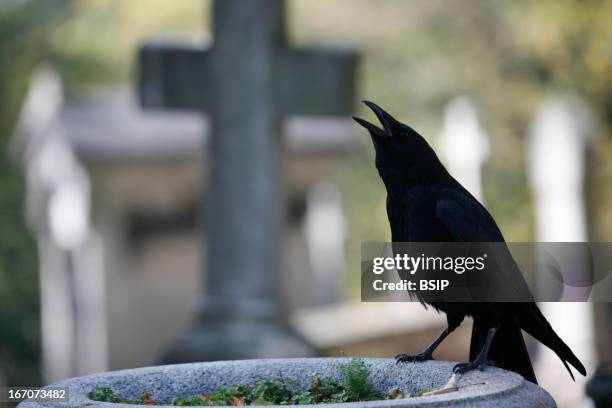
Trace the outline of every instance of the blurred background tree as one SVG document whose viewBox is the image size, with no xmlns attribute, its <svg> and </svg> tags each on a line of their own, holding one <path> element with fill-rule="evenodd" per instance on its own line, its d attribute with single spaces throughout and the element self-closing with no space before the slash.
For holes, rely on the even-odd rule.
<svg viewBox="0 0 612 408">
<path fill-rule="evenodd" d="M 35 245 L 25 226 L 24 209 L 24 184 L 22 172 L 8 158 L 8 144 L 33 67 L 50 55 L 49 33 L 68 15 L 69 0 L 53 0 L 44 2 L 8 0 L 0 3 L 0 101 L 0 298 L 2 302 L 0 309 L 0 373 L 8 384 L 23 385 L 39 383 L 39 320 L 37 262 Z"/>
<path fill-rule="evenodd" d="M 425 135 L 435 146 L 440 129 L 443 106 L 454 95 L 468 93 L 478 102 L 484 126 L 491 137 L 491 158 L 484 168 L 484 191 L 487 204 L 509 241 L 533 240 L 531 201 L 525 173 L 523 138 L 538 104 L 550 93 L 571 92 L 582 96 L 599 116 L 602 136 L 610 135 L 612 116 L 612 2 L 603 0 L 519 1 L 470 0 L 459 2 L 440 0 L 289 0 L 289 31 L 296 46 L 314 43 L 349 44 L 364 51 L 360 80 L 360 95 L 374 100 Z M 51 0 L 47 1 L 5 0 L 0 7 L 0 138 L 0 296 L 3 306 L 0 310 L 0 361 L 10 382 L 24 384 L 35 377 L 38 350 L 36 251 L 23 223 L 23 180 L 18 171 L 7 162 L 7 144 L 32 67 L 46 58 L 60 69 L 70 98 L 86 91 L 91 86 L 127 83 L 131 80 L 136 48 L 144 37 L 160 31 L 178 32 L 195 38 L 208 23 L 210 0 L 186 0 L 178 2 L 159 0 Z M 349 159 L 339 177 L 343 187 L 349 226 L 347 248 L 348 296 L 357 296 L 360 242 L 388 239 L 383 188 L 372 165 L 370 143 L 360 131 L 364 145 L 362 156 Z M 598 139 L 593 158 L 593 218 L 597 220 L 591 239 L 612 240 L 612 161 L 606 159 L 612 151 L 609 137 Z"/>
</svg>

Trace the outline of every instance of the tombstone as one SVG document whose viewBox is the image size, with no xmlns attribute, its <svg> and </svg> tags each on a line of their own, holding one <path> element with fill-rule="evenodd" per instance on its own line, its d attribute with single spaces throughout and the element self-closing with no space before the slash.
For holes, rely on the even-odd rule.
<svg viewBox="0 0 612 408">
<path fill-rule="evenodd" d="M 208 272 L 197 321 L 192 331 L 181 339 L 165 361 L 207 360 L 309 354 L 309 348 L 285 329 L 279 312 L 276 282 L 279 270 L 280 225 L 283 219 L 281 144 L 279 130 L 280 121 L 289 114 L 346 116 L 352 111 L 354 83 L 355 55 L 349 52 L 314 50 L 293 50 L 287 46 L 284 16 L 284 2 L 280 0 L 224 0 L 213 2 L 213 48 L 205 49 L 158 44 L 146 44 L 140 52 L 140 93 L 143 106 L 147 108 L 186 109 L 209 113 L 212 123 L 210 186 L 207 222 L 209 233 L 207 253 Z"/>
<path fill-rule="evenodd" d="M 89 224 L 89 178 L 81 165 L 64 139 L 60 116 L 63 106 L 62 83 L 56 71 L 48 65 L 35 70 L 20 116 L 12 142 L 14 151 L 25 168 L 27 179 L 27 212 L 29 224 L 37 238 L 40 262 L 42 361 L 42 370 L 45 381 L 54 381 L 71 376 L 80 375 L 106 370 L 106 323 L 103 303 L 104 277 L 100 262 L 101 248 L 97 231 Z"/>
<path fill-rule="evenodd" d="M 314 283 L 313 287 L 315 300 L 311 306 L 317 306 L 334 303 L 340 300 L 338 295 L 341 291 L 345 261 L 344 256 L 344 248 L 346 228 L 340 192 L 334 184 L 328 181 L 316 184 L 307 196 L 307 208 L 304 226 L 304 231 L 308 244 L 308 256 L 314 276 Z"/>
<path fill-rule="evenodd" d="M 574 96 L 561 96 L 547 99 L 537 112 L 529 132 L 527 156 L 529 176 L 535 202 L 536 242 L 587 242 L 588 238 L 584 185 L 585 181 L 585 157 L 594 133 L 594 125 L 590 112 L 583 102 Z M 580 302 L 540 303 L 541 310 L 556 331 L 583 363 L 588 373 L 593 373 L 595 363 L 593 318 L 591 304 Z M 568 386 L 567 374 L 554 353 L 540 345 L 534 368 L 542 387 L 550 391 L 555 399 L 571 406 L 582 406 L 589 403 L 583 392 L 586 379 L 579 374 L 576 378 L 576 385 Z M 562 296 L 571 299 L 572 291 L 589 289 L 564 287 Z"/>
<path fill-rule="evenodd" d="M 469 96 L 464 95 L 453 98 L 446 106 L 444 114 L 444 122 L 440 146 L 443 157 L 449 171 L 461 184 L 481 202 L 483 201 L 481 169 L 489 154 L 488 136 L 480 124 L 476 108 Z"/>
</svg>

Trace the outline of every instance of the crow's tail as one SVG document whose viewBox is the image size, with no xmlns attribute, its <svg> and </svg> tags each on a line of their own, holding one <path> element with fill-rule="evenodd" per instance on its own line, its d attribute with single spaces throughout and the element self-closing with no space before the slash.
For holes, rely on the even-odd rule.
<svg viewBox="0 0 612 408">
<path fill-rule="evenodd" d="M 520 326 L 529 334 L 556 353 L 563 363 L 568 371 L 573 380 L 574 376 L 569 367 L 568 363 L 572 365 L 576 370 L 584 376 L 586 376 L 586 371 L 583 365 L 570 349 L 554 331 L 535 303 L 522 303 L 520 307 L 520 312 L 519 316 L 520 322 Z"/>
<path fill-rule="evenodd" d="M 488 358 L 494 362 L 498 367 L 515 372 L 523 376 L 527 380 L 536 384 L 537 382 L 526 347 L 518 320 L 516 318 L 514 321 L 506 322 L 499 327 L 496 333 L 490 348 Z M 474 360 L 482 348 L 490 327 L 481 323 L 475 319 L 472 331 L 470 350 L 470 360 Z"/>
</svg>

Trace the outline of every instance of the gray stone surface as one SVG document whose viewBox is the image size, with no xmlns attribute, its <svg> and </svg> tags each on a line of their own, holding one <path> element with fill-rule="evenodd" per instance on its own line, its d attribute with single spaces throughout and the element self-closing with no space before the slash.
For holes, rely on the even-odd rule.
<svg viewBox="0 0 612 408">
<path fill-rule="evenodd" d="M 65 403 L 50 403 L 22 402 L 18 408 L 67 407 L 83 407 L 116 408 L 129 405 L 104 403 L 88 400 L 85 394 L 98 386 L 108 386 L 116 390 L 122 398 L 135 398 L 143 392 L 148 392 L 155 400 L 167 404 L 175 396 L 212 392 L 222 386 L 231 386 L 253 382 L 256 377 L 293 379 L 304 385 L 314 378 L 341 379 L 338 366 L 350 360 L 341 358 L 319 358 L 315 359 L 283 359 L 228 361 L 151 367 L 97 374 L 63 381 L 51 386 L 69 386 L 70 401 Z M 361 407 L 400 407 L 415 406 L 438 407 L 450 406 L 469 407 L 556 407 L 555 403 L 547 392 L 516 374 L 497 368 L 491 367 L 483 371 L 470 372 L 460 378 L 458 391 L 440 395 L 356 403 L 334 404 L 344 408 Z M 392 359 L 364 359 L 371 370 L 370 378 L 381 394 L 393 387 L 398 387 L 406 394 L 442 387 L 451 375 L 454 363 L 437 361 L 396 366 Z"/>
</svg>

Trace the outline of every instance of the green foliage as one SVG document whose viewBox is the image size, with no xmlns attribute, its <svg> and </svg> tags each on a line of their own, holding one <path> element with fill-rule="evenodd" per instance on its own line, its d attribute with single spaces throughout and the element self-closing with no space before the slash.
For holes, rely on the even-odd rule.
<svg viewBox="0 0 612 408">
<path fill-rule="evenodd" d="M 33 240 L 26 228 L 24 209 L 24 176 L 8 158 L 8 145 L 32 69 L 39 63 L 48 57 L 50 52 L 49 35 L 66 15 L 70 4 L 69 0 L 51 0 L 43 2 L 32 0 L 0 2 L 0 101 L 0 301 L 2 305 L 0 309 L 0 381 L 5 380 L 10 385 L 40 385 L 39 364 L 39 318 L 37 254 Z"/>
<path fill-rule="evenodd" d="M 120 402 L 120 399 L 114 390 L 108 387 L 98 387 L 92 391 L 87 393 L 86 395 L 89 399 L 102 402 Z"/>
<path fill-rule="evenodd" d="M 268 404 L 278 404 L 291 399 L 293 393 L 289 389 L 287 383 L 276 380 L 263 379 L 258 381 L 253 389 L 245 397 L 246 400 L 258 405 L 263 403 Z M 248 386 L 243 388 L 248 389 Z"/>
<path fill-rule="evenodd" d="M 131 404 L 136 405 L 154 405 L 157 403 L 149 397 L 148 393 L 143 393 L 139 395 L 137 399 L 131 400 L 124 400 L 120 399 L 116 392 L 112 388 L 108 387 L 97 387 L 96 389 L 86 394 L 89 399 L 102 402 L 121 403 Z"/>
<path fill-rule="evenodd" d="M 24 224 L 23 203 L 23 181 L 20 174 L 0 159 L 0 300 L 2 304 L 0 311 L 0 372 L 6 376 L 7 383 L 14 385 L 35 384 L 39 381 L 38 369 L 39 343 L 39 315 L 37 267 L 35 246 Z"/>
<path fill-rule="evenodd" d="M 240 385 L 232 387 L 221 387 L 217 390 L 207 395 L 202 394 L 174 397 L 170 404 L 177 406 L 220 406 L 253 405 L 306 405 L 310 404 L 352 402 L 382 399 L 383 397 L 377 393 L 369 380 L 369 369 L 362 359 L 352 359 L 348 363 L 338 366 L 343 378 L 342 385 L 334 380 L 316 378 L 309 383 L 305 390 L 299 390 L 298 383 L 292 380 L 276 379 L 257 379 L 253 385 Z M 156 402 L 145 393 L 136 400 L 126 400 L 119 398 L 115 391 L 107 387 L 99 387 L 88 393 L 87 397 L 96 401 L 154 405 Z M 398 389 L 398 395 L 394 398 L 403 398 L 403 394 Z"/>
<path fill-rule="evenodd" d="M 161 32 L 172 33 L 180 33 L 188 37 L 205 30 L 210 0 L 183 0 L 179 3 L 165 0 L 88 0 L 75 2 L 72 16 L 63 23 L 53 34 L 53 61 L 61 70 L 67 93 L 71 96 L 79 96 L 85 86 L 91 84 L 112 86 L 132 80 L 137 49 L 145 38 L 157 35 Z"/>
<path fill-rule="evenodd" d="M 309 386 L 307 390 L 297 393 L 292 397 L 291 402 L 298 404 L 316 404 L 328 402 L 345 402 L 352 401 L 348 398 L 348 394 L 344 387 L 333 380 L 327 380 L 315 379 Z"/>
</svg>

